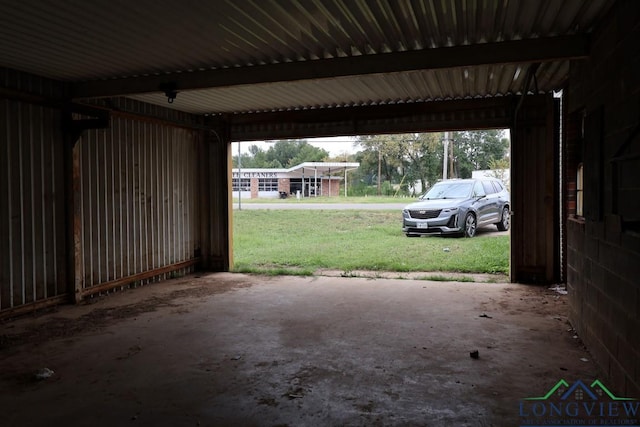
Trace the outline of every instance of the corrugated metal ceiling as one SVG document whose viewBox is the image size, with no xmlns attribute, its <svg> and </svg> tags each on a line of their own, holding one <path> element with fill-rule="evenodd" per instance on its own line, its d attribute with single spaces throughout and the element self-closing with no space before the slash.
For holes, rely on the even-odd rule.
<svg viewBox="0 0 640 427">
<path fill-rule="evenodd" d="M 499 96 L 517 93 L 522 86 L 525 73 L 524 68 L 517 65 L 505 65 L 443 70 L 430 70 L 305 81 L 249 85 L 180 92 L 173 104 L 168 104 L 164 93 L 153 93 L 130 96 L 141 101 L 177 108 L 188 106 L 189 110 L 199 113 L 280 110 L 297 109 L 316 109 L 329 107 L 374 105 L 460 99 L 488 96 Z M 538 86 L 546 88 L 568 72 L 568 62 L 553 62 L 543 65 L 538 71 Z M 249 104 L 253 109 L 246 109 Z"/>
<path fill-rule="evenodd" d="M 74 82 L 261 65 L 415 50 L 585 33 L 590 31 L 612 4 L 612 0 L 517 1 L 509 0 L 331 0 L 242 0 L 220 1 L 120 0 L 74 1 L 24 0 L 19 2 L 2 0 L 0 4 L 0 66 L 16 69 L 59 80 Z M 379 74 L 216 88 L 180 93 L 174 104 L 169 105 L 163 93 L 136 94 L 134 98 L 194 113 L 240 112 L 426 101 L 512 94 L 520 90 L 523 72 L 518 64 Z M 538 90 L 546 91 L 559 87 L 567 76 L 568 61 L 543 63 L 537 74 Z"/>
</svg>

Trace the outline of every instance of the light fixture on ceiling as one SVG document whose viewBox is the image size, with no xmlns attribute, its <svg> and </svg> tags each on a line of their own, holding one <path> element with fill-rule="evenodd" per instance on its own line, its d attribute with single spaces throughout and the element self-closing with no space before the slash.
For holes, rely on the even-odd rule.
<svg viewBox="0 0 640 427">
<path fill-rule="evenodd" d="M 164 83 L 160 85 L 160 90 L 162 90 L 167 98 L 168 104 L 172 104 L 176 98 L 178 93 L 177 89 L 177 85 L 174 81 L 169 83 Z"/>
</svg>

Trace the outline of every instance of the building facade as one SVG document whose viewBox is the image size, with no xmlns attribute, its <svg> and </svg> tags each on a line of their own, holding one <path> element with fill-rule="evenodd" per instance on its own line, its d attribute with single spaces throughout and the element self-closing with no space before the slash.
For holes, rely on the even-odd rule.
<svg viewBox="0 0 640 427">
<path fill-rule="evenodd" d="M 233 168 L 232 173 L 232 183 L 233 197 L 250 198 L 275 198 L 298 197 L 336 196 L 340 195 L 340 187 L 348 172 L 359 167 L 359 163 L 339 162 L 306 162 L 287 169 Z"/>
</svg>

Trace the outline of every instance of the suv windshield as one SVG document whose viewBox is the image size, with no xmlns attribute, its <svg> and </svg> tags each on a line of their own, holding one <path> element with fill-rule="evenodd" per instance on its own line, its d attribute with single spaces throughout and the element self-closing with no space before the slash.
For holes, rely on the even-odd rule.
<svg viewBox="0 0 640 427">
<path fill-rule="evenodd" d="M 422 196 L 422 199 L 428 200 L 435 199 L 445 199 L 468 198 L 471 192 L 473 186 L 473 182 L 442 182 L 434 185 L 427 193 Z"/>
</svg>

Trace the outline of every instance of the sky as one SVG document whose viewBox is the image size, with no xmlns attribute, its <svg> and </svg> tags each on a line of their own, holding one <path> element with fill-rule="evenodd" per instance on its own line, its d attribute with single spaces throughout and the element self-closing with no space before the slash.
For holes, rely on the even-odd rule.
<svg viewBox="0 0 640 427">
<path fill-rule="evenodd" d="M 339 137 L 307 138 L 302 138 L 312 145 L 323 149 L 329 152 L 330 157 L 337 157 L 345 153 L 349 154 L 353 154 L 360 150 L 353 146 L 357 137 L 347 136 L 341 136 Z M 256 145 L 266 152 L 275 141 L 245 141 L 240 143 L 241 151 L 244 154 L 248 153 L 249 146 Z M 238 143 L 234 142 L 232 145 L 232 155 L 237 155 L 238 151 Z M 505 130 L 504 136 L 509 138 L 509 131 Z"/>
<path fill-rule="evenodd" d="M 309 144 L 323 149 L 327 151 L 331 157 L 336 157 L 345 153 L 352 154 L 359 150 L 354 148 L 355 137 L 345 136 L 339 137 L 309 138 L 304 138 Z M 256 145 L 266 152 L 275 141 L 242 141 L 240 147 L 242 153 L 247 153 L 250 146 Z M 232 145 L 232 154 L 237 156 L 238 150 L 238 143 L 234 142 Z"/>
</svg>

